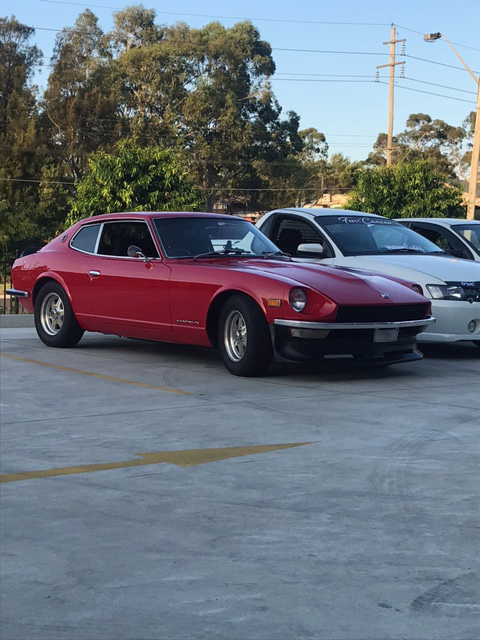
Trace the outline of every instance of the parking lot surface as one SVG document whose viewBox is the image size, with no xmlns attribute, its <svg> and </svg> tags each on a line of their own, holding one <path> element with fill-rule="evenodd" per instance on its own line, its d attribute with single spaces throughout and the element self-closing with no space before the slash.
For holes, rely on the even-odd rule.
<svg viewBox="0 0 480 640">
<path fill-rule="evenodd" d="M 424 361 L 381 369 L 341 369 L 331 366 L 276 365 L 267 378 L 241 379 L 227 374 L 216 351 L 87 334 L 74 350 L 45 348 L 31 328 L 1 330 L 1 462 L 2 640 L 299 639 L 477 640 L 480 636 L 479 557 L 480 349 L 470 344 L 448 347 L 430 346 Z"/>
</svg>

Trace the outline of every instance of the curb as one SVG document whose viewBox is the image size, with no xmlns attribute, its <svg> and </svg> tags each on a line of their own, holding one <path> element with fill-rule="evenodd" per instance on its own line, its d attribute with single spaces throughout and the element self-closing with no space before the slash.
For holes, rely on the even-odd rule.
<svg viewBox="0 0 480 640">
<path fill-rule="evenodd" d="M 34 314 L 2 314 L 0 317 L 0 328 L 34 328 Z"/>
</svg>

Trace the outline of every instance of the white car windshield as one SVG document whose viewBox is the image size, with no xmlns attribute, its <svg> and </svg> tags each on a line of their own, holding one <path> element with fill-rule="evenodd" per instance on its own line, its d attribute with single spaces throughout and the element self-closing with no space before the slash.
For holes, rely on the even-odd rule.
<svg viewBox="0 0 480 640">
<path fill-rule="evenodd" d="M 472 223 L 470 224 L 466 223 L 464 224 L 458 224 L 452 225 L 452 228 L 458 233 L 473 246 L 476 250 L 480 252 L 480 223 Z"/>
<path fill-rule="evenodd" d="M 279 256 L 282 252 L 260 231 L 251 223 L 238 218 L 231 219 L 208 217 L 182 217 L 175 218 L 156 218 L 154 223 L 166 256 L 170 258 L 185 258 L 198 257 L 214 258 L 218 256 L 263 257 Z"/>
<path fill-rule="evenodd" d="M 420 235 L 398 223 L 387 218 L 343 214 L 334 216 L 316 216 L 316 223 L 325 230 L 345 256 L 364 255 L 376 255 L 397 253 L 440 254 L 444 253 L 434 244 Z"/>
</svg>

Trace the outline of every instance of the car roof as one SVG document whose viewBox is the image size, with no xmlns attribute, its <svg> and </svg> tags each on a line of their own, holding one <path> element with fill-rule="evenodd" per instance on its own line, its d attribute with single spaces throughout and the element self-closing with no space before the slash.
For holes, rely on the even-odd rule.
<svg viewBox="0 0 480 640">
<path fill-rule="evenodd" d="M 382 216 L 375 214 L 352 210 L 338 209 L 331 209 L 323 208 L 319 209 L 309 208 L 303 208 L 299 207 L 297 208 L 286 208 L 276 209 L 275 212 L 296 213 L 308 214 L 312 217 L 322 216 L 343 215 L 359 215 L 369 217 L 382 218 Z"/>
<path fill-rule="evenodd" d="M 472 224 L 470 223 L 480 224 L 480 220 L 473 220 L 450 218 L 439 218 L 426 217 L 422 218 L 398 218 L 395 220 L 399 222 L 406 221 L 412 222 L 417 221 L 421 222 L 439 224 L 443 226 L 450 226 L 458 224 Z"/>
<path fill-rule="evenodd" d="M 99 215 L 81 220 L 82 223 L 86 223 L 112 220 L 125 219 L 164 218 L 180 218 L 184 217 L 195 218 L 204 218 L 227 219 L 237 218 L 242 219 L 237 216 L 233 216 L 229 215 L 203 212 L 190 212 L 148 211 L 146 212 L 140 211 L 132 212 L 122 212 Z"/>
</svg>

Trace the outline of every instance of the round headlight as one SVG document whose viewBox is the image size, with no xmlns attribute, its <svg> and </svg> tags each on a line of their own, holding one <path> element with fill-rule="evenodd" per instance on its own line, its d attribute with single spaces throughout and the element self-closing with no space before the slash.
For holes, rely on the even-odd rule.
<svg viewBox="0 0 480 640">
<path fill-rule="evenodd" d="M 422 287 L 418 284 L 412 284 L 411 287 L 413 290 L 421 295 L 423 295 L 423 291 Z"/>
<path fill-rule="evenodd" d="M 306 305 L 307 301 L 307 296 L 304 290 L 300 288 L 295 288 L 290 291 L 289 298 L 289 302 L 291 307 L 297 312 L 303 311 Z"/>
</svg>

